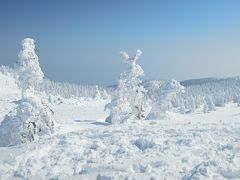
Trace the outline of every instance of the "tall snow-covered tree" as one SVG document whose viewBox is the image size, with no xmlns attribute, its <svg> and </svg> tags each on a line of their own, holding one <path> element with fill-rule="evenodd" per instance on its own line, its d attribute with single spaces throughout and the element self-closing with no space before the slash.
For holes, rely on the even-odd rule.
<svg viewBox="0 0 240 180">
<path fill-rule="evenodd" d="M 33 39 L 27 38 L 22 41 L 22 49 L 19 55 L 19 60 L 16 67 L 17 73 L 17 82 L 19 86 L 22 90 L 22 98 L 17 104 L 15 111 L 7 116 L 6 117 L 0 127 L 3 131 L 1 133 L 7 136 L 5 144 L 17 144 L 21 143 L 30 142 L 36 140 L 39 136 L 53 133 L 54 127 L 54 122 L 50 119 L 53 112 L 46 102 L 44 102 L 42 97 L 35 91 L 34 86 L 36 83 L 40 83 L 43 79 L 44 75 L 41 70 L 35 50 L 35 43 Z"/>
<path fill-rule="evenodd" d="M 144 87 L 142 85 L 141 77 L 144 76 L 144 72 L 140 65 L 136 63 L 142 53 L 139 49 L 137 52 L 135 56 L 133 57 L 129 57 L 127 53 L 122 51 L 121 53 L 123 57 L 125 62 L 129 65 L 129 69 L 122 73 L 119 80 L 118 85 L 117 93 L 110 104 L 107 105 L 107 108 L 110 109 L 110 113 L 109 117 L 107 117 L 106 121 L 110 123 L 120 123 L 125 121 L 128 119 L 145 119 L 147 111 L 146 113 L 147 106 L 146 102 L 144 98 L 146 91 Z"/>
<path fill-rule="evenodd" d="M 43 79 L 44 75 L 40 67 L 39 60 L 35 50 L 35 42 L 33 39 L 29 38 L 25 38 L 22 42 L 22 49 L 19 54 L 19 59 L 17 62 L 18 80 L 17 82 L 22 89 L 23 93 L 29 88 L 33 86 L 33 84 L 40 83 Z"/>
</svg>

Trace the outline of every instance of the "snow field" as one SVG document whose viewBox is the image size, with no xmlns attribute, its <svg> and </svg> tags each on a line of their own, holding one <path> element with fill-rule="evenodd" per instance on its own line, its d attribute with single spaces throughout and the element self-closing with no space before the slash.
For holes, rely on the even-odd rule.
<svg viewBox="0 0 240 180">
<path fill-rule="evenodd" d="M 156 121 L 132 120 L 120 125 L 111 125 L 104 123 L 102 119 L 108 115 L 103 110 L 103 102 L 99 101 L 94 103 L 93 101 L 86 102 L 72 103 L 66 101 L 60 104 L 53 104 L 56 113 L 54 116 L 59 128 L 57 133 L 51 138 L 43 138 L 38 141 L 24 145 L 0 148 L 1 159 L 0 168 L 0 179 L 40 179 L 102 179 L 106 178 L 113 179 L 189 179 L 240 179 L 240 124 L 238 119 L 240 111 L 238 107 L 234 104 L 230 104 L 226 107 L 218 109 L 212 113 L 202 114 L 198 113 L 183 115 L 172 113 L 169 114 L 169 120 Z"/>
</svg>

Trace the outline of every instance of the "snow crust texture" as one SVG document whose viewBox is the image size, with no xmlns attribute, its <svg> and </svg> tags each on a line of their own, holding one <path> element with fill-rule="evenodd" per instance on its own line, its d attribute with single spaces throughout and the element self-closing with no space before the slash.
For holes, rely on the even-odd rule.
<svg viewBox="0 0 240 180">
<path fill-rule="evenodd" d="M 240 149 L 239 136 L 240 128 L 237 122 L 232 123 L 226 128 L 225 123 L 176 123 L 174 128 L 162 122 L 142 121 L 133 121 L 125 123 L 120 126 L 114 126 L 110 128 L 109 125 L 102 123 L 89 124 L 85 130 L 71 132 L 57 135 L 52 138 L 45 139 L 27 146 L 15 147 L 9 149 L 12 155 L 12 164 L 9 159 L 0 163 L 0 177 L 7 179 L 16 178 L 23 179 L 27 178 L 68 179 L 77 178 L 84 179 L 96 179 L 102 177 L 107 177 L 111 179 L 184 179 L 239 179 L 240 158 L 239 155 Z M 1 148 L 0 152 L 5 152 L 6 149 Z"/>
</svg>

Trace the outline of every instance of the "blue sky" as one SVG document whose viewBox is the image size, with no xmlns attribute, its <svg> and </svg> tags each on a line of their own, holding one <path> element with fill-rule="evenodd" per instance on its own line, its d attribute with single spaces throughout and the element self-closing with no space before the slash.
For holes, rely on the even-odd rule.
<svg viewBox="0 0 240 180">
<path fill-rule="evenodd" d="M 126 67 L 122 62 L 119 51 L 124 50 L 133 55 L 138 47 L 144 52 L 139 62 L 145 71 L 146 79 L 167 79 L 174 78 L 178 80 L 205 77 L 221 77 L 239 75 L 240 69 L 240 1 L 236 0 L 145 0 L 51 0 L 14 0 L 1 0 L 0 5 L 0 64 L 11 65 L 16 61 L 22 38 L 31 37 L 36 40 L 41 66 L 47 78 L 59 81 L 66 81 L 84 84 L 93 84 L 108 85 L 115 84 L 119 75 Z"/>
</svg>

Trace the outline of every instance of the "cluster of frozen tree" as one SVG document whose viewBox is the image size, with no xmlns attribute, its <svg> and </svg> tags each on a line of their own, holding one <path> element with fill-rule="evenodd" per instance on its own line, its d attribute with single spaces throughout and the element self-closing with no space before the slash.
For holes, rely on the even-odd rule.
<svg viewBox="0 0 240 180">
<path fill-rule="evenodd" d="M 152 112 L 154 109 L 155 113 L 150 116 L 152 116 L 151 119 L 160 119 L 167 118 L 167 114 L 165 114 L 169 111 L 172 111 L 174 108 L 173 100 L 182 95 L 185 93 L 185 89 L 178 81 L 174 80 L 166 80 L 164 81 L 155 80 L 144 83 L 147 90 L 147 97 L 149 98 L 153 105 Z"/>
<path fill-rule="evenodd" d="M 215 107 L 222 107 L 226 104 L 230 102 L 232 102 L 236 103 L 240 106 L 240 78 L 238 77 L 232 77 L 234 78 L 218 79 L 213 79 L 204 83 L 205 82 L 190 84 L 185 84 L 185 92 L 184 94 L 180 94 L 175 98 L 172 101 L 175 107 L 181 107 L 181 112 L 184 113 L 189 112 L 193 112 L 197 109 L 202 108 L 203 112 L 206 113 L 215 110 Z"/>
<path fill-rule="evenodd" d="M 128 64 L 128 69 L 121 74 L 118 83 L 117 89 L 94 86 L 84 86 L 67 83 L 59 83 L 44 79 L 44 75 L 40 67 L 37 55 L 35 51 L 35 43 L 33 39 L 27 38 L 22 41 L 22 49 L 19 54 L 19 58 L 14 69 L 1 66 L 0 71 L 4 73 L 12 73 L 16 79 L 18 84 L 22 91 L 22 98 L 18 103 L 15 111 L 9 114 L 2 123 L 0 128 L 5 128 L 5 126 L 14 126 L 14 132 L 10 131 L 0 131 L 6 134 L 10 133 L 9 137 L 14 137 L 18 133 L 21 137 L 18 141 L 24 142 L 36 140 L 42 134 L 51 134 L 54 130 L 54 123 L 51 119 L 53 111 L 48 104 L 49 98 L 46 102 L 39 93 L 45 92 L 45 94 L 60 96 L 64 98 L 87 97 L 98 99 L 106 99 L 112 96 L 112 101 L 105 107 L 110 110 L 110 114 L 105 121 L 111 123 L 122 123 L 128 120 L 135 119 L 143 120 L 146 119 L 167 119 L 167 111 L 176 110 L 182 113 L 190 113 L 201 107 L 204 113 L 215 110 L 215 106 L 223 106 L 227 103 L 232 101 L 240 104 L 240 82 L 239 78 L 234 78 L 208 82 L 199 84 L 195 84 L 185 85 L 185 89 L 177 80 L 163 81 L 156 80 L 143 83 L 141 79 L 144 75 L 144 71 L 137 62 L 142 53 L 139 49 L 134 57 L 130 57 L 126 52 L 121 52 L 124 62 Z M 16 120 L 18 123 L 11 123 Z"/>
<path fill-rule="evenodd" d="M 57 82 L 46 79 L 45 79 L 41 82 L 43 83 L 38 83 L 34 84 L 35 91 L 36 90 L 40 92 L 45 92 L 46 94 L 50 94 L 56 96 L 60 96 L 64 98 L 73 98 L 80 97 L 95 98 L 96 96 L 100 96 L 100 98 L 105 99 L 111 98 L 110 97 L 112 93 L 113 95 L 113 90 L 110 88 L 105 87 L 101 86 L 87 85 L 82 85 L 71 83 L 61 82 Z"/>
<path fill-rule="evenodd" d="M 122 123 L 128 120 L 135 119 L 143 120 L 146 119 L 160 119 L 167 118 L 167 112 L 170 108 L 172 99 L 178 94 L 184 92 L 184 87 L 180 85 L 180 83 L 175 80 L 168 81 L 161 84 L 155 83 L 153 82 L 148 90 L 143 86 L 141 79 L 144 75 L 144 71 L 138 63 L 137 65 L 137 61 L 142 53 L 139 49 L 135 56 L 131 57 L 125 52 L 121 52 L 124 60 L 129 66 L 129 68 L 121 74 L 118 83 L 118 87 L 114 96 L 109 104 L 105 107 L 110 110 L 110 114 L 105 121 L 114 124 L 118 123 Z"/>
<path fill-rule="evenodd" d="M 185 84 L 185 88 L 177 80 L 163 81 L 155 80 L 142 83 L 141 78 L 144 74 L 143 69 L 136 62 L 142 53 L 139 49 L 133 58 L 130 58 L 127 53 L 123 52 L 122 53 L 124 60 L 129 66 L 127 70 L 121 74 L 118 83 L 118 87 L 112 101 L 105 107 L 110 110 L 110 114 L 107 118 L 106 121 L 110 123 L 121 123 L 127 120 L 136 119 L 166 119 L 168 111 L 176 111 L 183 114 L 188 113 L 192 113 L 197 109 L 201 109 L 205 113 L 215 110 L 215 107 L 223 106 L 227 103 L 232 102 L 237 103 L 240 107 L 240 78 L 238 77 L 223 79 L 207 79 L 207 81 L 199 83 L 194 82 L 190 84 Z"/>
<path fill-rule="evenodd" d="M 47 79 L 44 78 L 43 80 L 39 81 L 33 81 L 31 85 L 35 90 L 36 91 L 54 96 L 58 97 L 59 96 L 63 97 L 64 98 L 79 98 L 83 97 L 88 98 L 94 98 L 98 96 L 102 99 L 109 99 L 114 93 L 114 89 L 109 87 L 100 86 L 92 85 L 81 85 L 73 83 L 62 82 L 58 82 Z M 0 66 L 0 72 L 6 75 L 12 76 L 13 77 L 17 79 L 18 75 L 19 75 L 18 66 L 18 62 L 14 69 L 13 68 L 6 66 Z"/>
<path fill-rule="evenodd" d="M 53 109 L 50 107 L 49 103 L 52 99 L 42 96 L 43 94 L 58 95 L 65 98 L 78 97 L 91 97 L 97 100 L 104 98 L 109 98 L 107 90 L 102 87 L 94 86 L 83 86 L 66 83 L 58 83 L 44 79 L 44 74 L 41 70 L 38 57 L 35 50 L 35 42 L 32 38 L 27 38 L 22 41 L 22 50 L 20 51 L 18 60 L 14 68 L 10 68 L 6 66 L 1 66 L 0 71 L 1 73 L 13 76 L 16 80 L 17 84 L 21 90 L 21 99 L 16 102 L 16 108 L 7 115 L 5 117 L 0 126 L 0 137 L 6 137 L 0 140 L 0 146 L 9 146 L 33 141 L 43 136 L 54 134 L 55 124 L 52 117 L 54 113 Z"/>
</svg>

